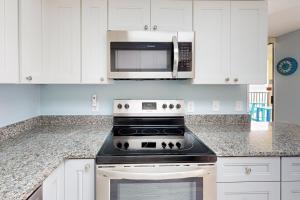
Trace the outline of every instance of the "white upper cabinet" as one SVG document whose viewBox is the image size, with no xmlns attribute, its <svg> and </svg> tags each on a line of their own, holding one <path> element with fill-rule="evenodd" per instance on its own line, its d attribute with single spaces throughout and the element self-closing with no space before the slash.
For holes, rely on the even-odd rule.
<svg viewBox="0 0 300 200">
<path fill-rule="evenodd" d="M 18 0 L 0 0 L 0 83 L 15 83 L 19 82 L 19 65 L 18 42 Z"/>
<path fill-rule="evenodd" d="M 193 4 L 192 0 L 109 0 L 108 29 L 111 30 L 128 30 L 163 31 L 192 31 L 192 18 Z"/>
<path fill-rule="evenodd" d="M 107 0 L 82 0 L 82 83 L 99 83 L 103 84 L 108 83 L 107 74 L 107 45 L 106 41 L 107 29 Z"/>
<path fill-rule="evenodd" d="M 44 83 L 80 83 L 81 59 L 81 7 L 81 0 L 43 0 L 43 66 L 45 70 Z"/>
<path fill-rule="evenodd" d="M 219 84 L 228 83 L 230 80 L 230 64 L 229 60 L 230 52 L 230 1 L 194 1 L 194 20 L 195 42 L 195 78 L 193 81 L 194 84 Z"/>
<path fill-rule="evenodd" d="M 265 1 L 194 1 L 194 18 L 195 42 L 195 78 L 193 82 L 196 84 L 264 84 L 267 80 L 267 6 Z"/>
<path fill-rule="evenodd" d="M 108 13 L 108 29 L 111 30 L 149 30 L 151 25 L 150 24 L 150 0 L 109 0 L 108 3 L 108 8 L 109 6 Z"/>
<path fill-rule="evenodd" d="M 26 83 L 39 83 L 43 82 L 42 52 L 42 12 L 41 8 L 42 4 L 42 0 L 20 0 L 20 45 L 20 72 L 21 82 Z"/>
<path fill-rule="evenodd" d="M 267 28 L 267 3 L 264 1 L 232 1 L 231 4 L 231 55 L 230 59 L 231 61 L 231 72 L 234 83 L 241 84 L 267 84 L 267 44 L 268 39 Z"/>
<path fill-rule="evenodd" d="M 151 0 L 151 30 L 166 31 L 192 31 L 193 27 L 193 23 L 192 25 L 193 19 L 193 4 L 192 0 Z"/>
<path fill-rule="evenodd" d="M 21 0 L 20 4 L 21 50 L 21 81 L 25 83 L 80 83 L 81 61 L 81 0 Z"/>
<path fill-rule="evenodd" d="M 95 160 L 91 159 L 79 159 L 77 160 L 67 160 L 65 163 L 65 200 L 95 200 Z"/>
</svg>

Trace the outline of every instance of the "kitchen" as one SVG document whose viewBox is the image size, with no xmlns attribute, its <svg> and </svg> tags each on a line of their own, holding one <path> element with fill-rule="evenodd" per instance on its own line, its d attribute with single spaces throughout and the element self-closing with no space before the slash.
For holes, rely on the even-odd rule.
<svg viewBox="0 0 300 200">
<path fill-rule="evenodd" d="M 300 199 L 300 125 L 284 116 L 283 99 L 285 88 L 275 85 L 275 110 L 273 123 L 261 123 L 251 122 L 247 100 L 248 85 L 267 84 L 267 52 L 268 36 L 277 37 L 279 57 L 276 64 L 285 56 L 297 57 L 291 51 L 287 56 L 283 51 L 285 33 L 271 35 L 268 20 L 268 1 L 258 1 L 146 0 L 0 0 L 0 186 L 0 199 L 89 200 L 144 199 L 215 200 L 232 199 L 273 200 Z M 281 84 L 289 85 L 289 80 L 297 78 L 297 71 L 290 76 L 277 77 Z M 293 110 L 298 111 L 296 105 Z"/>
</svg>

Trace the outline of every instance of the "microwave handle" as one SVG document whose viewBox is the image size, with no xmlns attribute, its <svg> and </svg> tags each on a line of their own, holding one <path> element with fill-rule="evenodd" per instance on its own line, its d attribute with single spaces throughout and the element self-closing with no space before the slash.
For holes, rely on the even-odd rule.
<svg viewBox="0 0 300 200">
<path fill-rule="evenodd" d="M 179 48 L 177 36 L 173 36 L 172 40 L 174 49 L 173 50 L 174 58 L 173 65 L 173 69 L 172 76 L 173 78 L 177 78 L 178 74 L 179 57 Z"/>
<path fill-rule="evenodd" d="M 176 172 L 155 173 L 144 173 L 128 172 L 111 170 L 101 169 L 101 170 L 100 174 L 105 177 L 111 179 L 119 179 L 140 180 L 162 180 L 179 179 L 197 177 L 204 177 L 212 173 L 212 171 L 207 169 L 202 169 L 186 171 Z"/>
</svg>

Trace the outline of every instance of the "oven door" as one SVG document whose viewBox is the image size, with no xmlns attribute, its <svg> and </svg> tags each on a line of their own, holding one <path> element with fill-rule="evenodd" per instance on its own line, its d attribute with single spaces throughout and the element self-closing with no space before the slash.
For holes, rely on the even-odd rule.
<svg viewBox="0 0 300 200">
<path fill-rule="evenodd" d="M 99 166 L 97 168 L 97 175 L 96 192 L 97 200 L 159 200 L 163 199 L 190 200 L 216 200 L 216 190 L 215 165 L 187 165 L 171 164 L 169 165 L 140 165 L 120 166 L 116 166 L 112 168 L 107 168 Z"/>
<path fill-rule="evenodd" d="M 116 79 L 167 79 L 188 78 L 192 78 L 192 57 L 188 55 L 192 55 L 193 33 L 180 34 L 176 32 L 156 32 L 134 31 L 108 31 L 108 66 L 109 78 Z M 183 43 L 178 41 L 179 37 L 185 40 L 191 40 L 188 42 Z M 180 58 L 180 46 L 183 51 Z M 180 59 L 182 56 L 182 62 Z"/>
</svg>

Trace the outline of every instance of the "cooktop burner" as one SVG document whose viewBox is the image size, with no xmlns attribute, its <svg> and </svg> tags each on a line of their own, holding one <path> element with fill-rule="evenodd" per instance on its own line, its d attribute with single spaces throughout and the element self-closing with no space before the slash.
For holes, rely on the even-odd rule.
<svg viewBox="0 0 300 200">
<path fill-rule="evenodd" d="M 115 136 L 131 136 L 136 135 L 134 136 L 140 135 L 138 136 L 155 135 L 183 135 L 185 131 L 185 128 L 183 127 L 170 128 L 166 127 L 114 127 L 113 130 Z"/>
</svg>

